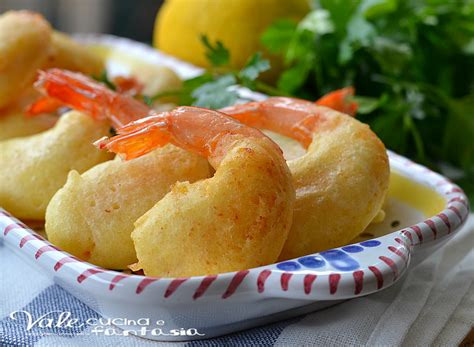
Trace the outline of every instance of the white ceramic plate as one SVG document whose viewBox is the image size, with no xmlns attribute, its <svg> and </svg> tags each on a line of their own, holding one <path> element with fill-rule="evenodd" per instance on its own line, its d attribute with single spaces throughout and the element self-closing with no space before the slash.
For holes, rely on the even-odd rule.
<svg viewBox="0 0 474 347">
<path fill-rule="evenodd" d="M 386 222 L 370 228 L 366 235 L 381 236 L 359 241 L 354 244 L 263 267 L 222 274 L 182 278 L 158 278 L 128 274 L 104 269 L 80 260 L 57 248 L 4 210 L 0 209 L 0 241 L 28 262 L 53 278 L 55 282 L 103 316 L 109 318 L 119 317 L 134 320 L 147 316 L 152 321 L 164 320 L 163 332 L 175 329 L 188 333 L 177 335 L 146 335 L 149 339 L 178 341 L 212 337 L 283 319 L 325 307 L 344 300 L 370 294 L 388 287 L 401 277 L 414 261 L 418 261 L 444 243 L 457 231 L 467 218 L 469 211 L 468 201 L 461 189 L 443 177 L 394 153 L 389 153 L 391 170 L 398 173 L 398 181 L 407 182 L 427 192 L 424 196 L 428 199 L 435 197 L 444 201 L 444 207 L 431 216 L 425 216 L 423 212 L 396 198 L 396 193 L 389 201 Z M 127 57 L 172 67 L 183 77 L 195 76 L 200 70 L 190 65 L 159 53 L 145 45 L 127 40 L 106 36 L 80 36 L 79 40 L 91 44 L 98 44 L 113 47 L 115 53 L 110 56 L 108 66 L 113 73 L 123 73 L 127 71 Z M 242 90 L 246 97 L 260 99 L 262 95 Z M 140 329 L 140 326 L 126 325 L 127 329 Z M 400 224 L 397 228 L 389 224 L 395 220 Z"/>
</svg>

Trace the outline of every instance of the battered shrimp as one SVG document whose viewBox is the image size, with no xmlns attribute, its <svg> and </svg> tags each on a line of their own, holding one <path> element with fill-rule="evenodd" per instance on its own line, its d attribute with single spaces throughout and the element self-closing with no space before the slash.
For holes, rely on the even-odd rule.
<svg viewBox="0 0 474 347">
<path fill-rule="evenodd" d="M 205 156 L 216 170 L 214 177 L 193 183 L 181 182 L 174 185 L 171 191 L 136 222 L 132 237 L 139 262 L 134 268 L 142 268 L 147 276 L 188 276 L 210 274 L 245 269 L 274 262 L 280 253 L 291 225 L 295 194 L 290 173 L 280 150 L 273 142 L 257 129 L 248 127 L 218 112 L 194 107 L 180 107 L 169 112 L 145 118 L 118 130 L 119 136 L 97 142 L 99 146 L 121 154 L 127 159 L 136 158 L 170 142 L 192 152 Z"/>
<path fill-rule="evenodd" d="M 296 192 L 295 210 L 292 227 L 280 257 L 283 260 L 305 255 L 343 245 L 350 241 L 366 228 L 381 209 L 388 187 L 389 179 L 389 165 L 387 155 L 383 144 L 368 126 L 347 115 L 308 101 L 279 97 L 273 97 L 261 102 L 255 102 L 226 108 L 221 111 L 249 125 L 270 130 L 294 139 L 301 143 L 308 151 L 301 157 L 287 161 L 292 174 Z"/>
<path fill-rule="evenodd" d="M 354 93 L 354 87 L 346 87 L 331 92 L 318 99 L 315 103 L 320 106 L 325 106 L 337 111 L 353 116 L 357 113 L 358 104 L 352 100 Z"/>
<path fill-rule="evenodd" d="M 95 75 L 99 75 L 104 68 L 103 60 L 83 47 L 77 44 L 64 34 L 53 31 L 48 23 L 41 15 L 26 11 L 10 11 L 0 16 L 0 140 L 36 134 L 51 128 L 55 123 L 56 118 L 49 114 L 44 114 L 33 119 L 24 117 L 23 107 L 39 96 L 32 86 L 36 71 L 40 68 L 56 66 Z"/>
<path fill-rule="evenodd" d="M 59 106 L 64 105 L 86 113 L 98 120 L 108 120 L 114 128 L 119 128 L 128 123 L 145 116 L 151 111 L 148 106 L 130 96 L 119 94 L 109 89 L 103 85 L 82 74 L 60 69 L 53 68 L 45 72 L 40 70 L 35 86 L 47 95 L 30 106 L 29 112 L 34 115 L 38 113 L 50 110 L 54 110 Z"/>
<path fill-rule="evenodd" d="M 137 78 L 139 82 L 143 84 L 144 88 L 142 92 L 143 95 L 152 96 L 169 91 L 173 91 L 180 90 L 182 86 L 182 81 L 173 70 L 165 66 L 158 66 L 150 64 L 142 63 L 131 66 L 131 74 Z M 176 106 L 177 98 L 175 97 L 170 96 L 159 98 L 159 101 L 153 102 L 153 108 L 157 111 L 168 111 Z"/>
<path fill-rule="evenodd" d="M 10 11 L 0 15 L 0 108 L 4 107 L 15 100 L 28 85 L 32 83 L 35 77 L 36 71 L 45 64 L 51 52 L 51 34 L 52 30 L 48 22 L 41 15 L 26 11 Z"/>
<path fill-rule="evenodd" d="M 53 195 L 65 184 L 69 171 L 76 170 L 81 173 L 100 163 L 111 159 L 111 155 L 99 151 L 91 145 L 94 140 L 110 133 L 110 122 L 100 114 L 101 109 L 96 107 L 92 116 L 76 112 L 71 112 L 62 116 L 54 127 L 42 133 L 30 136 L 10 139 L 0 142 L 0 204 L 4 208 L 8 210 L 19 218 L 44 220 L 46 208 Z M 53 69 L 50 75 L 51 79 L 41 82 L 48 88 L 50 80 L 59 79 L 61 70 Z M 65 84 L 70 83 L 70 88 L 74 87 L 73 78 L 69 80 L 60 80 Z M 40 80 L 45 80 L 45 73 L 40 73 Z M 55 90 L 59 90 L 62 85 L 58 84 Z M 70 73 L 73 77 L 82 75 Z M 86 99 L 78 99 L 85 104 Z M 85 81 L 90 82 L 88 78 L 84 77 Z M 143 105 L 137 101 L 139 106 Z"/>
<path fill-rule="evenodd" d="M 206 159 L 175 146 L 170 145 L 153 151 L 136 160 L 121 162 L 120 158 L 97 165 L 81 175 L 75 171 L 71 171 L 65 185 L 54 196 L 48 206 L 46 213 L 46 230 L 49 240 L 63 249 L 83 259 L 106 268 L 125 269 L 128 265 L 137 261 L 135 250 L 130 235 L 134 228 L 133 223 L 166 194 L 177 181 L 186 181 L 193 182 L 210 176 L 210 167 Z M 144 104 L 126 95 L 121 95 L 84 76 L 60 70 L 54 69 L 40 75 L 38 84 L 49 97 L 32 107 L 36 110 L 54 105 L 55 101 L 83 111 L 95 118 L 107 117 L 115 127 L 147 114 L 152 111 Z"/>
<path fill-rule="evenodd" d="M 120 158 L 100 164 L 81 174 L 76 171 L 71 171 L 65 185 L 54 196 L 48 206 L 46 213 L 46 232 L 50 241 L 65 250 L 85 260 L 106 268 L 119 269 L 126 269 L 128 265 L 137 261 L 135 250 L 130 235 L 133 230 L 133 223 L 166 194 L 170 191 L 170 187 L 178 181 L 188 181 L 193 182 L 210 176 L 210 169 L 206 160 L 173 146 L 166 147 L 152 152 L 135 160 L 123 162 Z"/>
<path fill-rule="evenodd" d="M 54 126 L 58 118 L 56 115 L 45 113 L 41 113 L 34 118 L 26 117 L 24 111 L 28 104 L 34 101 L 38 96 L 38 92 L 34 90 L 30 87 L 16 100 L 0 111 L 0 141 L 6 140 L 12 138 L 33 135 L 49 129 Z"/>
<path fill-rule="evenodd" d="M 80 72 L 92 76 L 99 76 L 104 71 L 105 67 L 104 60 L 85 47 L 77 43 L 64 33 L 53 31 L 51 38 L 52 42 L 51 43 L 52 47 L 51 52 L 46 63 L 42 68 L 44 69 L 51 68 L 60 68 Z"/>
<path fill-rule="evenodd" d="M 45 214 L 46 206 L 56 191 L 64 185 L 69 171 L 75 170 L 82 172 L 103 161 L 110 159 L 110 155 L 99 151 L 91 145 L 92 141 L 108 133 L 110 126 L 105 122 L 99 123 L 87 115 L 77 112 L 69 112 L 61 117 L 53 128 L 39 134 L 27 137 L 15 138 L 0 142 L 0 205 L 18 218 L 43 220 Z"/>
<path fill-rule="evenodd" d="M 23 109 L 13 106 L 7 109 L 4 114 L 0 115 L 0 125 L 1 129 L 0 134 L 0 141 L 1 141 L 17 137 L 21 137 L 33 135 L 50 129 L 57 122 L 57 116 L 48 114 L 30 119 L 25 116 Z"/>
</svg>

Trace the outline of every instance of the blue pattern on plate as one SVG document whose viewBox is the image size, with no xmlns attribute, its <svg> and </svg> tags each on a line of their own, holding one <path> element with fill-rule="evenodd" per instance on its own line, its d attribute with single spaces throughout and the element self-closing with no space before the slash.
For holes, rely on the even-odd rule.
<svg viewBox="0 0 474 347">
<path fill-rule="evenodd" d="M 368 240 L 359 243 L 359 245 L 351 245 L 345 246 L 340 249 L 336 249 L 320 252 L 319 255 L 305 256 L 300 258 L 296 261 L 288 261 L 282 262 L 276 265 L 278 269 L 285 271 L 296 271 L 301 269 L 302 267 L 312 269 L 322 268 L 328 263 L 333 267 L 341 271 L 352 271 L 359 268 L 360 266 L 359 262 L 347 253 L 359 253 L 365 251 L 365 247 L 370 248 L 380 246 L 381 242 L 377 240 Z"/>
<path fill-rule="evenodd" d="M 322 267 L 326 265 L 326 262 L 321 257 L 317 256 L 307 256 L 305 257 L 299 258 L 298 261 L 300 264 L 308 268 L 318 268 Z"/>
<path fill-rule="evenodd" d="M 356 253 L 364 251 L 364 248 L 360 246 L 356 245 L 352 245 L 348 246 L 342 247 L 342 250 L 349 253 Z"/>
<path fill-rule="evenodd" d="M 376 240 L 370 240 L 362 242 L 359 244 L 365 247 L 376 247 L 380 245 L 381 243 L 380 241 Z"/>
<path fill-rule="evenodd" d="M 359 263 L 353 258 L 344 252 L 338 249 L 334 249 L 328 251 L 320 252 L 320 255 L 329 262 L 330 265 L 335 268 L 342 271 L 350 271 L 359 268 Z"/>
<path fill-rule="evenodd" d="M 293 271 L 298 270 L 302 267 L 296 262 L 292 261 L 287 261 L 285 262 L 284 262 L 277 264 L 277 268 L 281 270 L 288 271 Z"/>
</svg>

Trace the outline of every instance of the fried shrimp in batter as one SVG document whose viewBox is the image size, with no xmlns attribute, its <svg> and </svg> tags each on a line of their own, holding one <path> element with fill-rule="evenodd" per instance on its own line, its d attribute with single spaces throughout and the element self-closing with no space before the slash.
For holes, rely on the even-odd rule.
<svg viewBox="0 0 474 347">
<path fill-rule="evenodd" d="M 42 68 L 43 69 L 56 68 L 65 69 L 82 73 L 91 76 L 99 76 L 104 71 L 105 67 L 104 60 L 85 47 L 79 44 L 65 34 L 54 30 L 51 35 L 51 43 L 52 47 L 51 52 L 46 63 Z"/>
<path fill-rule="evenodd" d="M 228 107 L 221 111 L 248 125 L 270 130 L 294 139 L 301 143 L 307 150 L 303 156 L 288 161 L 296 191 L 295 209 L 292 227 L 280 257 L 283 260 L 305 255 L 343 245 L 350 241 L 365 229 L 381 209 L 388 188 L 389 178 L 389 164 L 384 145 L 368 126 L 343 113 L 302 100 L 282 97 L 271 97 L 266 100 Z M 319 104 L 328 104 L 340 108 L 341 104 L 336 99 L 347 92 L 321 100 Z"/>
<path fill-rule="evenodd" d="M 40 15 L 27 11 L 10 11 L 0 15 L 0 108 L 4 107 L 16 99 L 34 80 L 37 70 L 43 66 L 52 52 L 51 43 L 51 36 L 52 30 L 48 22 Z"/>
<path fill-rule="evenodd" d="M 81 174 L 76 171 L 71 171 L 65 185 L 54 195 L 46 211 L 46 232 L 50 241 L 82 259 L 106 268 L 119 269 L 126 269 L 128 265 L 137 261 L 135 250 L 130 235 L 134 228 L 133 223 L 166 194 L 177 181 L 186 181 L 193 182 L 210 176 L 210 168 L 207 162 L 198 156 L 170 145 L 133 160 L 124 162 L 120 158 L 100 164 Z"/>
<path fill-rule="evenodd" d="M 172 145 L 157 149 L 133 161 L 123 161 L 119 158 L 100 164 L 81 174 L 76 171 L 71 171 L 64 186 L 54 196 L 48 206 L 46 213 L 46 232 L 50 241 L 67 251 L 83 259 L 107 268 L 124 269 L 130 264 L 137 261 L 134 247 L 130 235 L 134 228 L 133 223 L 169 192 L 172 185 L 179 181 L 193 182 L 210 176 L 210 166 L 205 158 Z M 115 128 L 148 114 L 152 111 L 143 103 L 127 95 L 117 93 L 82 75 L 60 70 L 54 69 L 41 74 L 37 83 L 47 96 L 32 106 L 33 111 L 40 111 L 51 106 L 56 107 L 55 102 L 83 111 L 94 118 L 107 119 Z"/>
<path fill-rule="evenodd" d="M 103 60 L 84 47 L 76 43 L 66 35 L 52 30 L 49 24 L 41 15 L 27 11 L 10 11 L 0 15 L 0 140 L 37 134 L 50 128 L 54 125 L 57 119 L 51 114 L 42 114 L 34 118 L 25 117 L 24 107 L 38 97 L 38 93 L 31 87 L 38 69 L 49 67 L 59 67 L 94 75 L 100 75 L 104 68 Z"/>
<path fill-rule="evenodd" d="M 69 112 L 62 116 L 53 128 L 35 135 L 8 139 L 0 142 L 0 205 L 19 218 L 39 220 L 44 220 L 47 205 L 55 193 L 65 184 L 69 171 L 75 170 L 81 173 L 98 164 L 111 159 L 111 155 L 99 151 L 91 144 L 94 140 L 108 134 L 110 130 L 110 122 L 103 117 L 87 115 L 79 112 Z M 40 73 L 40 84 L 48 84 L 41 81 L 45 73 Z"/>
<path fill-rule="evenodd" d="M 250 268 L 276 261 L 286 240 L 291 224 L 293 211 L 294 191 L 290 172 L 278 146 L 258 130 L 244 125 L 219 112 L 193 107 L 180 107 L 171 111 L 144 118 L 119 129 L 117 136 L 99 141 L 98 145 L 130 159 L 142 156 L 156 148 L 170 143 L 192 152 L 205 156 L 216 170 L 213 177 L 193 183 L 185 182 L 176 183 L 171 190 L 146 213 L 136 221 L 132 237 L 139 262 L 133 267 L 143 269 L 146 275 L 159 276 L 189 276 L 211 274 Z"/>
<path fill-rule="evenodd" d="M 52 197 L 64 184 L 70 170 L 76 170 L 82 172 L 106 160 L 110 159 L 110 155 L 99 151 L 91 145 L 94 140 L 108 133 L 110 126 L 105 122 L 98 122 L 84 114 L 74 111 L 62 116 L 53 128 L 41 133 L 31 136 L 11 139 L 0 142 L 0 205 L 18 218 L 25 219 L 43 220 L 45 215 L 46 207 Z"/>
<path fill-rule="evenodd" d="M 0 111 L 0 141 L 2 141 L 13 138 L 33 135 L 47 130 L 53 127 L 57 121 L 58 117 L 54 114 L 48 113 L 39 113 L 35 118 L 25 116 L 25 108 L 38 97 L 38 92 L 32 87 L 28 87 L 18 99 L 9 104 Z"/>
</svg>

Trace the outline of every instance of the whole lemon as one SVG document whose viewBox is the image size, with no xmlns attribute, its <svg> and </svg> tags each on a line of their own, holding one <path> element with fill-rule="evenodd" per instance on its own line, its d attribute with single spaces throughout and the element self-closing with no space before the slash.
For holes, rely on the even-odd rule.
<svg viewBox="0 0 474 347">
<path fill-rule="evenodd" d="M 262 49 L 260 42 L 260 37 L 263 31 L 278 18 L 288 18 L 301 19 L 309 10 L 308 0 L 166 0 L 158 13 L 154 30 L 154 46 L 165 52 L 204 68 L 209 65 L 205 55 L 205 49 L 200 38 L 202 34 L 207 35 L 212 44 L 219 39 L 230 52 L 231 58 L 231 66 L 238 68 L 242 67 L 253 53 Z"/>
</svg>

